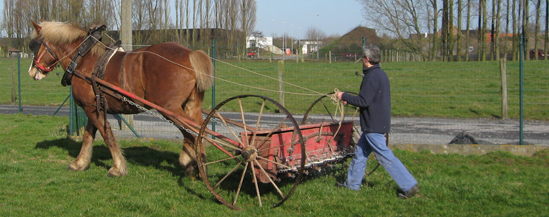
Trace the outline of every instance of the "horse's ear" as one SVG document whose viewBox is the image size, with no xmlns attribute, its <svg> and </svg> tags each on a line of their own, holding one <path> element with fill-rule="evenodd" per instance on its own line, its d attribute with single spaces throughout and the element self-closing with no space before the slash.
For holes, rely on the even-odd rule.
<svg viewBox="0 0 549 217">
<path fill-rule="evenodd" d="M 32 24 L 33 24 L 35 29 L 37 33 L 40 33 L 41 27 L 33 21 L 31 19 Z"/>
</svg>

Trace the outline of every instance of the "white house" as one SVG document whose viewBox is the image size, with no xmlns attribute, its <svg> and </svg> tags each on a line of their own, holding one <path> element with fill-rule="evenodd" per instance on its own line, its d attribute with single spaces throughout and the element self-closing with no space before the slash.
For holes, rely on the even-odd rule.
<svg viewBox="0 0 549 217">
<path fill-rule="evenodd" d="M 300 42 L 299 40 L 299 45 L 302 46 L 302 53 L 304 54 L 313 53 L 311 52 L 316 52 L 319 48 L 322 42 L 318 41 L 311 41 L 301 40 Z"/>
<path fill-rule="evenodd" d="M 264 49 L 273 45 L 273 37 L 260 37 L 250 36 L 246 38 L 246 48 L 259 48 Z"/>
<path fill-rule="evenodd" d="M 258 49 L 262 49 L 270 51 L 275 54 L 283 54 L 283 50 L 273 45 L 273 37 L 259 37 L 251 36 L 246 38 L 246 48 Z M 301 54 L 308 54 L 317 51 L 322 44 L 322 41 L 304 40 L 296 40 L 294 42 L 295 46 L 301 46 Z"/>
</svg>

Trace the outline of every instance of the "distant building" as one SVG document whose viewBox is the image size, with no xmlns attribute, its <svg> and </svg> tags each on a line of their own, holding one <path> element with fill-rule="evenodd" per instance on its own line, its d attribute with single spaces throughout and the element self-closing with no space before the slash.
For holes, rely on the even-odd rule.
<svg viewBox="0 0 549 217">
<path fill-rule="evenodd" d="M 322 43 L 321 41 L 314 41 L 300 40 L 299 43 L 302 47 L 302 54 L 307 54 L 312 53 L 318 51 L 319 48 Z"/>
<path fill-rule="evenodd" d="M 273 37 L 259 37 L 251 36 L 246 38 L 246 48 L 253 48 L 251 49 L 257 48 L 264 49 L 269 47 L 273 45 Z"/>
</svg>

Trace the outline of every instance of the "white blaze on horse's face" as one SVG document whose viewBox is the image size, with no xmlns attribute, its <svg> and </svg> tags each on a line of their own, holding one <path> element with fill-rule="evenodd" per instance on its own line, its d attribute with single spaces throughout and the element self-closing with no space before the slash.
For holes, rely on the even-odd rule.
<svg viewBox="0 0 549 217">
<path fill-rule="evenodd" d="M 33 80 L 41 80 L 47 76 L 47 74 L 43 73 L 35 67 L 34 68 L 32 62 L 30 66 L 28 72 L 31 77 L 35 79 Z"/>
</svg>

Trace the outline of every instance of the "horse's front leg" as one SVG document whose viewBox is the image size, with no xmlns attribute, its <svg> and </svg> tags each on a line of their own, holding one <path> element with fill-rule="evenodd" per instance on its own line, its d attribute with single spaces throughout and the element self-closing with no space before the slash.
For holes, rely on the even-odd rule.
<svg viewBox="0 0 549 217">
<path fill-rule="evenodd" d="M 91 122 L 88 122 L 86 126 L 85 131 L 83 137 L 83 141 L 82 146 L 80 152 L 75 161 L 74 161 L 69 165 L 68 170 L 80 171 L 87 170 L 89 167 L 92 155 L 93 149 L 93 143 L 97 129 Z"/>
<path fill-rule="evenodd" d="M 127 173 L 126 161 L 123 155 L 122 151 L 119 147 L 116 142 L 110 126 L 109 122 L 105 120 L 104 115 L 107 115 L 103 112 L 100 112 L 98 116 L 95 112 L 91 112 L 91 115 L 88 115 L 88 121 L 93 123 L 94 126 L 97 127 L 110 151 L 113 159 L 113 166 L 109 170 L 108 175 L 109 177 L 120 176 L 125 176 Z M 85 113 L 88 114 L 88 112 Z"/>
</svg>

